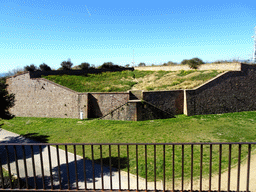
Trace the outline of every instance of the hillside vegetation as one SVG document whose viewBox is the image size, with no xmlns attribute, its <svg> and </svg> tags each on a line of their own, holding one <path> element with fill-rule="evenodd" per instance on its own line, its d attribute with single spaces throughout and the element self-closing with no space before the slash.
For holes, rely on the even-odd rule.
<svg viewBox="0 0 256 192">
<path fill-rule="evenodd" d="M 183 70 L 179 71 L 140 71 L 136 70 L 134 71 L 108 72 L 97 74 L 90 74 L 82 76 L 68 75 L 55 75 L 43 76 L 43 78 L 50 80 L 58 84 L 62 85 L 78 92 L 119 92 L 131 90 L 143 90 L 147 91 L 154 90 L 164 90 L 185 89 L 189 89 L 194 88 L 200 85 L 216 76 L 224 71 L 213 70 L 205 71 L 190 70 L 186 71 Z"/>
</svg>

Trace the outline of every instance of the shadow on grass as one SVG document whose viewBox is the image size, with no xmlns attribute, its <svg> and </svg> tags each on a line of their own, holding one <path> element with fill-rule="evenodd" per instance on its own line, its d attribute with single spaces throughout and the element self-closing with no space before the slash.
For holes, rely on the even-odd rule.
<svg viewBox="0 0 256 192">
<path fill-rule="evenodd" d="M 114 168 L 118 169 L 119 168 L 119 164 L 118 157 L 111 157 L 111 167 Z M 125 157 L 120 157 L 120 169 L 128 168 L 127 167 L 127 158 Z M 105 157 L 107 158 L 102 158 L 102 162 L 104 166 L 109 166 L 110 164 L 109 157 Z M 98 159 L 93 160 L 96 161 L 94 162 L 100 165 L 101 164 L 101 160 L 100 158 Z"/>
<path fill-rule="evenodd" d="M 37 133 L 30 133 L 26 134 L 22 134 L 21 136 L 27 138 L 27 139 L 31 139 L 37 142 L 44 143 L 48 143 L 49 137 L 50 136 L 44 135 L 40 135 Z"/>
</svg>

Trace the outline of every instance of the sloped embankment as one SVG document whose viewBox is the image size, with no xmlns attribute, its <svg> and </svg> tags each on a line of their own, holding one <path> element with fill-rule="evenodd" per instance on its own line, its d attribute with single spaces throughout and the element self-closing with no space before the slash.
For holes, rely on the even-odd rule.
<svg viewBox="0 0 256 192">
<path fill-rule="evenodd" d="M 217 70 L 201 71 L 193 70 L 183 71 L 185 70 L 177 71 L 140 71 L 134 70 L 136 71 L 110 72 L 99 74 L 90 74 L 86 76 L 62 75 L 54 75 L 44 76 L 43 78 L 47 79 L 76 91 L 81 92 L 122 92 L 130 90 L 138 90 L 153 91 L 166 90 L 185 89 L 189 89 L 194 88 L 213 78 L 224 71 Z"/>
</svg>

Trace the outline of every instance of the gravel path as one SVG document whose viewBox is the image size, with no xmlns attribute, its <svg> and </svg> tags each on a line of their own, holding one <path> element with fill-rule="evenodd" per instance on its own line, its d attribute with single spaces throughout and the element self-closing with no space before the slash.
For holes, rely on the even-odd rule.
<svg viewBox="0 0 256 192">
<path fill-rule="evenodd" d="M 0 132 L 0 144 L 9 143 L 36 143 L 35 141 L 25 138 L 17 134 L 1 129 Z M 48 151 L 48 146 L 42 146 L 43 166 L 43 171 L 45 178 L 45 188 L 51 189 L 50 170 Z M 51 156 L 53 181 L 54 188 L 58 189 L 60 185 L 59 181 L 58 170 L 57 156 L 56 147 L 50 146 L 50 152 Z M 68 188 L 67 170 L 66 161 L 66 156 L 64 150 L 59 149 L 60 164 L 61 176 L 61 185 L 63 189 Z M 43 187 L 42 177 L 42 173 L 40 157 L 40 151 L 38 146 L 34 147 L 35 171 L 37 176 L 36 180 L 38 189 Z M 26 161 L 28 173 L 28 181 L 30 186 L 34 187 L 33 167 L 32 164 L 31 150 L 30 146 L 25 146 Z M 76 180 L 74 154 L 68 152 L 68 161 L 70 180 L 70 184 L 71 188 L 76 188 Z M 83 165 L 83 161 L 82 157 L 77 155 L 77 176 L 78 181 L 79 189 L 85 189 L 84 178 Z M 93 176 L 92 163 L 90 160 L 86 160 L 86 181 L 88 189 L 93 189 Z M 17 154 L 18 160 L 19 174 L 21 178 L 25 178 L 25 170 L 24 165 L 23 154 L 21 146 L 17 146 Z M 101 169 L 100 165 L 95 164 L 95 185 L 96 189 L 102 189 Z M 108 167 L 103 167 L 103 181 L 105 189 L 110 189 L 110 171 Z M 121 176 L 121 189 L 128 189 L 128 173 L 121 171 L 120 178 Z M 119 175 L 118 171 L 112 171 L 112 179 L 113 189 L 119 189 Z M 7 169 L 6 155 L 6 151 L 3 145 L 0 145 L 0 150 L 1 160 L 4 168 Z M 135 175 L 130 174 L 130 189 L 137 189 L 137 179 Z M 11 169 L 12 174 L 18 175 L 17 174 L 14 155 L 10 155 Z M 145 179 L 139 177 L 139 189 L 145 189 Z M 154 183 L 148 181 L 148 189 L 154 189 Z M 8 147 L 9 154 L 14 154 L 14 150 L 13 147 Z M 162 182 L 157 182 L 157 188 L 162 188 Z"/>
<path fill-rule="evenodd" d="M 1 129 L 0 130 L 0 144 L 9 143 L 37 143 L 34 141 L 23 137 L 17 134 Z M 45 182 L 46 188 L 51 189 L 50 171 L 48 146 L 42 146 L 43 164 L 43 170 L 45 178 Z M 60 185 L 59 181 L 57 157 L 56 148 L 51 146 L 50 147 L 50 152 L 51 156 L 53 181 L 54 189 L 58 189 Z M 59 149 L 61 177 L 61 185 L 63 189 L 68 188 L 67 170 L 66 161 L 66 155 L 64 150 Z M 35 170 L 37 177 L 36 179 L 38 188 L 43 188 L 41 163 L 40 158 L 40 151 L 38 146 L 34 147 Z M 29 185 L 34 187 L 34 180 L 32 163 L 31 150 L 30 146 L 25 146 L 26 162 L 28 171 Z M 76 188 L 76 180 L 74 154 L 68 152 L 68 162 L 71 188 Z M 77 176 L 79 189 L 85 189 L 83 166 L 83 160 L 81 156 L 76 156 L 77 162 L 77 169 L 78 173 Z M 256 155 L 251 156 L 250 177 L 250 191 L 256 191 Z M 93 178 L 92 163 L 90 160 L 86 160 L 86 181 L 88 189 L 93 189 Z M 240 174 L 240 191 L 246 191 L 247 175 L 247 163 L 241 165 Z M 18 158 L 19 174 L 21 178 L 25 178 L 25 173 L 22 149 L 20 146 L 17 146 L 17 154 Z M 100 165 L 95 164 L 95 185 L 96 189 L 102 189 L 101 169 Z M 237 190 L 237 167 L 231 168 L 231 181 L 230 190 L 235 191 Z M 110 171 L 108 167 L 103 167 L 103 181 L 105 189 L 110 189 Z M 121 189 L 128 189 L 128 173 L 121 171 L 120 178 L 121 176 Z M 119 175 L 118 171 L 112 171 L 112 177 L 113 189 L 119 189 Z M 0 145 L 0 156 L 4 168 L 7 169 L 6 156 L 6 152 L 4 146 Z M 227 181 L 228 173 L 224 172 L 221 176 L 221 190 L 227 191 Z M 137 179 L 135 175 L 130 174 L 130 189 L 137 189 Z M 11 169 L 12 174 L 17 175 L 14 155 L 10 155 Z M 212 177 L 212 183 L 211 190 L 218 190 L 218 175 Z M 209 189 L 209 179 L 203 179 L 202 185 L 202 189 L 206 191 Z M 145 179 L 139 177 L 139 190 L 145 189 Z M 199 190 L 199 180 L 193 182 L 193 190 Z M 154 182 L 148 182 L 148 190 L 154 190 Z M 184 190 L 190 190 L 190 181 L 184 184 Z M 163 187 L 162 182 L 157 182 L 157 189 L 161 190 Z M 175 189 L 180 190 L 181 186 L 180 182 L 176 182 Z M 13 147 L 9 147 L 9 153 L 14 154 Z M 171 185 L 167 184 L 166 189 L 172 189 Z"/>
</svg>

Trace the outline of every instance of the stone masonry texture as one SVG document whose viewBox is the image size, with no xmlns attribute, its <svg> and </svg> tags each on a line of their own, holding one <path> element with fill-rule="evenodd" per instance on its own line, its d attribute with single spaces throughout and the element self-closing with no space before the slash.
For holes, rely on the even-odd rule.
<svg viewBox="0 0 256 192">
<path fill-rule="evenodd" d="M 215 114 L 227 113 L 232 112 L 251 111 L 256 110 L 256 66 L 251 65 L 247 65 L 241 64 L 241 71 L 233 71 L 227 72 L 220 76 L 201 86 L 196 89 L 192 90 L 186 90 L 187 114 L 185 115 Z"/>
<path fill-rule="evenodd" d="M 184 93 L 184 91 L 182 90 L 174 90 L 172 91 L 159 91 L 143 92 L 143 100 L 144 100 L 152 104 L 162 110 L 168 112 L 172 114 L 183 114 Z"/>
<path fill-rule="evenodd" d="M 126 103 L 129 99 L 129 93 L 127 92 L 121 92 L 119 93 L 89 93 L 89 116 L 90 118 L 101 117 L 107 114 L 118 107 Z"/>
<path fill-rule="evenodd" d="M 13 77 L 7 79 L 8 91 L 15 94 L 15 106 L 9 111 L 16 116 L 25 117 L 45 117 L 68 118 L 79 118 L 81 109 L 85 112 L 83 117 L 87 118 L 87 103 L 88 93 L 81 94 L 47 80 L 39 78 L 33 79 L 30 78 L 29 73 L 24 74 Z"/>
</svg>

